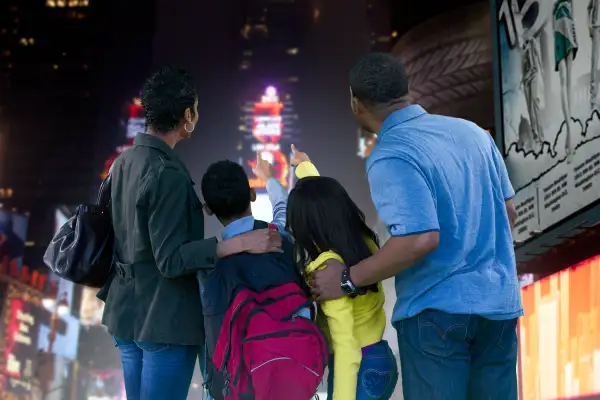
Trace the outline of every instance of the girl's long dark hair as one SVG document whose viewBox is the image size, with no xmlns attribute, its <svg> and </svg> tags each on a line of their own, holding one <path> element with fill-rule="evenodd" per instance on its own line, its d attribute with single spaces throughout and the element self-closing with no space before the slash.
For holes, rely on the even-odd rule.
<svg viewBox="0 0 600 400">
<path fill-rule="evenodd" d="M 371 256 L 372 252 L 366 241 L 370 239 L 379 247 L 377 235 L 366 224 L 364 214 L 353 201 L 343 187 L 337 180 L 327 177 L 309 177 L 299 180 L 289 196 L 287 210 L 287 229 L 294 235 L 296 259 L 301 272 L 310 261 L 315 259 L 323 252 L 331 250 L 340 255 L 346 265 L 350 267 Z M 377 291 L 377 285 L 373 285 L 368 288 Z"/>
</svg>

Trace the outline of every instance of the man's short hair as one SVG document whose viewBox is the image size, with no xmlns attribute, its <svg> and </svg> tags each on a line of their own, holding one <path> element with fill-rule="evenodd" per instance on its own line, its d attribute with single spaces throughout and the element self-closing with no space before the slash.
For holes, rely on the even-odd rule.
<svg viewBox="0 0 600 400">
<path fill-rule="evenodd" d="M 232 218 L 240 216 L 246 211 L 250 205 L 251 199 L 250 188 L 247 175 L 242 166 L 234 162 L 228 160 L 224 160 L 211 164 L 202 178 L 201 187 L 202 193 L 207 206 L 218 218 Z"/>
<path fill-rule="evenodd" d="M 361 57 L 351 69 L 349 76 L 349 82 L 353 95 L 360 101 L 368 107 L 387 106 L 399 103 L 406 100 L 409 90 L 409 81 L 404 68 L 400 60 L 390 53 L 370 53 Z"/>
</svg>

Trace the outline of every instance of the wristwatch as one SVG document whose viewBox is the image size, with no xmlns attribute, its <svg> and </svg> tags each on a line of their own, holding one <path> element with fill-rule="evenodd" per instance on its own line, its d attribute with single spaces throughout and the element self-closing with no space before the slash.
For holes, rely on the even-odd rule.
<svg viewBox="0 0 600 400">
<path fill-rule="evenodd" d="M 348 295 L 353 296 L 362 295 L 366 293 L 366 289 L 362 288 L 356 287 L 351 280 L 350 275 L 350 271 L 347 266 L 342 272 L 341 283 L 341 287 L 344 292 Z"/>
</svg>

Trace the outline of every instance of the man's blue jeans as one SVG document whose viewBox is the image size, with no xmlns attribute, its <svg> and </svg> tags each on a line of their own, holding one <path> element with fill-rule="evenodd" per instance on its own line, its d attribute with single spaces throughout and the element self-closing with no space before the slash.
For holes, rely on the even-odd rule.
<svg viewBox="0 0 600 400">
<path fill-rule="evenodd" d="M 398 334 L 404 400 L 518 400 L 516 368 L 518 347 L 516 331 L 517 319 L 503 320 L 490 320 L 476 315 L 456 315 L 434 310 L 427 310 L 418 315 L 395 323 Z"/>
<path fill-rule="evenodd" d="M 184 346 L 119 340 L 115 338 L 115 342 L 120 352 L 124 374 L 125 386 L 128 400 L 186 400 L 200 348 L 193 346 Z"/>
</svg>

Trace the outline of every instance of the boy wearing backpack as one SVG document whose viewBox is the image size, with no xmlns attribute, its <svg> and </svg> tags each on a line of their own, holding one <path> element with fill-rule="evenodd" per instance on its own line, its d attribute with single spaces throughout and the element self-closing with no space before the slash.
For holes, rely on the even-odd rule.
<svg viewBox="0 0 600 400">
<path fill-rule="evenodd" d="M 271 177 L 270 165 L 257 154 L 256 175 L 266 181 L 269 196 L 273 209 L 274 221 L 270 224 L 252 218 L 250 203 L 256 199 L 255 191 L 250 188 L 247 175 L 239 164 L 229 161 L 222 161 L 212 164 L 204 175 L 201 185 L 207 214 L 216 216 L 224 226 L 222 236 L 224 240 L 249 231 L 269 227 L 280 231 L 283 239 L 282 253 L 258 254 L 245 254 L 219 259 L 212 273 L 199 277 L 204 314 L 206 337 L 206 380 L 210 395 L 216 399 L 293 400 L 310 400 L 323 376 L 328 354 L 324 337 L 310 318 L 312 303 L 304 282 L 294 263 L 292 238 L 285 230 L 287 192 L 277 180 Z"/>
</svg>

